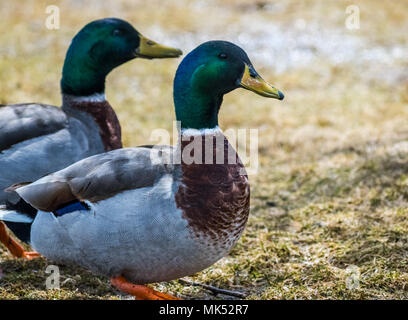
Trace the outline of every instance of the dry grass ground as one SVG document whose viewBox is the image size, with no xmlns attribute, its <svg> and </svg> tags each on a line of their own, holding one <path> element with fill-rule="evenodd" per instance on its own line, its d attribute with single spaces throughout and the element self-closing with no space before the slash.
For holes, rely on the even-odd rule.
<svg viewBox="0 0 408 320">
<path fill-rule="evenodd" d="M 259 128 L 259 173 L 250 177 L 252 185 L 251 214 L 245 233 L 231 253 L 212 267 L 190 278 L 195 281 L 244 292 L 252 299 L 404 299 L 408 298 L 408 100 L 408 38 L 408 1 L 391 2 L 362 0 L 356 1 L 273 0 L 257 1 L 232 0 L 224 1 L 133 1 L 87 1 L 85 8 L 82 1 L 53 1 L 61 10 L 61 29 L 49 32 L 44 26 L 46 1 L 18 1 L 5 0 L 0 2 L 0 103 L 37 101 L 58 105 L 60 72 L 66 48 L 75 32 L 91 19 L 109 16 L 117 16 L 128 20 L 147 36 L 188 51 L 203 41 L 211 39 L 225 39 L 238 43 L 246 49 L 258 71 L 286 94 L 284 102 L 268 100 L 243 90 L 237 90 L 225 97 L 220 116 L 222 128 Z M 126 147 L 146 144 L 153 128 L 171 129 L 174 116 L 171 94 L 173 76 L 179 60 L 148 61 L 137 60 L 120 67 L 109 76 L 106 93 L 121 120 Z M 61 290 L 45 290 L 45 269 L 51 262 L 41 259 L 29 262 L 14 260 L 0 247 L 0 299 L 85 299 L 92 298 L 115 299 L 126 298 L 110 287 L 108 280 L 74 267 L 61 267 Z M 173 281 L 153 286 L 187 298 L 220 298 L 199 287 L 192 287 Z M 344 26 L 346 6 L 359 5 L 361 30 L 349 30 Z M 359 288 L 349 289 L 346 285 L 349 266 L 357 266 L 360 273 Z"/>
</svg>

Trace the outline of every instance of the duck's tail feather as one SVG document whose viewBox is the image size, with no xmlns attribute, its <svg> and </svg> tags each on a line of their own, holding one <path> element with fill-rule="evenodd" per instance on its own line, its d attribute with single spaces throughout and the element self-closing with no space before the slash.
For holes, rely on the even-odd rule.
<svg viewBox="0 0 408 320">
<path fill-rule="evenodd" d="M 0 206 L 0 221 L 8 222 L 23 223 L 31 223 L 33 222 L 33 218 L 23 213 L 13 210 L 9 210 L 4 206 Z"/>
<path fill-rule="evenodd" d="M 8 202 L 4 205 L 0 206 L 0 221 L 3 221 L 12 232 L 22 241 L 28 243 L 30 240 L 31 226 L 38 211 L 22 199 L 20 198 L 16 203 Z"/>
</svg>

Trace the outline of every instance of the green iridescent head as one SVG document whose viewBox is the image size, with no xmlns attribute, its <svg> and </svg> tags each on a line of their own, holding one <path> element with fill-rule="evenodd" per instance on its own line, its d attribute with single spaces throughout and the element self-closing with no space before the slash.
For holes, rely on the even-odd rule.
<svg viewBox="0 0 408 320">
<path fill-rule="evenodd" d="M 123 20 L 115 18 L 107 18 L 94 21 L 83 27 L 73 39 L 66 55 L 62 74 L 61 87 L 63 93 L 79 96 L 85 96 L 97 93 L 103 93 L 105 88 L 105 79 L 110 71 L 122 64 L 137 57 L 152 59 L 155 58 L 169 58 L 181 56 L 182 52 L 179 49 L 163 46 L 142 36 L 132 25 Z"/>
<path fill-rule="evenodd" d="M 213 128 L 218 125 L 218 114 L 224 94 L 241 87 L 252 91 L 262 96 L 283 100 L 284 94 L 263 80 L 255 70 L 246 53 L 239 47 L 231 42 L 221 41 L 210 41 L 200 45 L 186 56 L 181 63 L 176 73 L 174 84 L 174 100 L 177 120 L 181 122 L 181 127 L 198 129 Z"/>
</svg>

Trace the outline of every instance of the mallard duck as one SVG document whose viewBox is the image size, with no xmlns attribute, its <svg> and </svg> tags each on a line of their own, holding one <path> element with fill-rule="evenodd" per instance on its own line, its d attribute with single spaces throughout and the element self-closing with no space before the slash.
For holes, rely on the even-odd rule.
<svg viewBox="0 0 408 320">
<path fill-rule="evenodd" d="M 158 292 L 143 285 L 150 283 L 167 281 L 193 274 L 208 267 L 227 254 L 243 232 L 249 214 L 250 188 L 247 175 L 241 161 L 218 126 L 218 112 L 225 94 L 239 87 L 243 87 L 263 96 L 283 100 L 283 94 L 260 77 L 244 51 L 233 43 L 222 41 L 210 41 L 199 46 L 187 55 L 178 68 L 174 81 L 174 100 L 176 117 L 180 124 L 180 137 L 177 147 L 143 147 L 118 149 L 84 159 L 62 170 L 44 177 L 32 183 L 14 185 L 7 190 L 17 193 L 25 205 L 9 206 L 0 210 L 0 220 L 31 223 L 31 244 L 40 253 L 56 262 L 80 265 L 98 274 L 110 277 L 113 285 L 139 299 L 174 299 L 170 295 Z"/>
<path fill-rule="evenodd" d="M 112 70 L 122 64 L 137 57 L 152 59 L 178 57 L 183 53 L 178 49 L 163 46 L 142 36 L 129 22 L 114 18 L 109 18 L 94 21 L 84 26 L 73 39 L 66 55 L 62 73 L 61 85 L 62 97 L 62 108 L 36 103 L 29 103 L 0 106 L 0 204 L 5 203 L 7 195 L 2 191 L 11 184 L 21 181 L 33 181 L 47 174 L 62 169 L 75 162 L 92 155 L 122 147 L 121 129 L 117 116 L 105 97 L 105 79 Z M 25 252 L 20 245 L 7 235 L 4 225 L 0 221 L 0 238 L 14 256 L 30 258 L 38 255 Z M 8 222 L 8 227 L 23 237 L 28 234 L 26 227 Z"/>
</svg>

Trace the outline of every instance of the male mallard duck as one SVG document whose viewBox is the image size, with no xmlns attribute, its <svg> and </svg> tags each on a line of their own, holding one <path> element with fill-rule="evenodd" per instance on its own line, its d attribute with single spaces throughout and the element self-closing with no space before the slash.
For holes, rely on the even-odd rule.
<svg viewBox="0 0 408 320">
<path fill-rule="evenodd" d="M 116 18 L 109 18 L 94 21 L 86 25 L 74 38 L 68 50 L 64 63 L 61 82 L 62 100 L 62 109 L 45 104 L 29 103 L 0 106 L 0 204 L 6 202 L 6 194 L 2 191 L 11 184 L 21 181 L 33 181 L 45 175 L 61 169 L 77 161 L 92 155 L 122 147 L 121 129 L 117 116 L 105 97 L 105 77 L 115 68 L 124 63 L 137 57 L 148 58 L 164 58 L 177 57 L 183 54 L 180 50 L 160 45 L 144 37 L 127 22 Z M 29 258 L 36 255 L 25 252 L 6 232 L 4 225 L 0 221 L 0 239 L 15 256 Z M 22 237 L 27 233 L 26 227 L 8 222 L 8 226 Z"/>
<path fill-rule="evenodd" d="M 208 267 L 227 254 L 242 233 L 249 213 L 250 188 L 244 166 L 218 126 L 218 114 L 224 94 L 242 86 L 263 96 L 283 99 L 283 94 L 260 77 L 252 65 L 247 55 L 240 47 L 226 41 L 210 41 L 201 45 L 187 55 L 178 68 L 174 82 L 174 101 L 177 120 L 181 122 L 181 135 L 178 148 L 164 147 L 143 147 L 119 149 L 84 159 L 62 170 L 42 178 L 33 183 L 12 186 L 9 191 L 15 192 L 26 202 L 24 206 L 3 208 L 0 212 L 0 219 L 18 222 L 31 222 L 31 243 L 36 250 L 46 257 L 58 262 L 79 264 L 99 274 L 111 277 L 111 283 L 118 288 L 141 299 L 170 299 L 174 297 L 146 288 L 143 284 L 170 280 L 193 274 Z M 169 155 L 175 160 L 175 154 L 181 155 L 181 161 L 167 161 Z M 191 142 L 206 140 L 192 147 Z"/>
<path fill-rule="evenodd" d="M 105 98 L 105 80 L 110 71 L 122 64 L 137 57 L 148 58 L 164 58 L 177 57 L 183 54 L 180 50 L 160 45 L 144 37 L 127 22 L 116 18 L 108 18 L 94 21 L 85 26 L 74 38 L 68 50 L 64 63 L 61 82 L 62 100 L 62 108 L 43 104 L 31 103 L 0 106 L 0 166 L 3 170 L 0 174 L 0 203 L 4 203 L 6 194 L 1 191 L 12 183 L 36 179 L 48 173 L 53 172 L 88 156 L 122 147 L 120 125 L 114 111 Z"/>
</svg>

